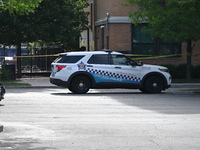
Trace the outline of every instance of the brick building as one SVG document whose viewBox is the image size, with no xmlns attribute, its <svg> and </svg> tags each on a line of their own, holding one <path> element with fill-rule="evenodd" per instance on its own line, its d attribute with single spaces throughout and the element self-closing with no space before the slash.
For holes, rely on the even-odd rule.
<svg viewBox="0 0 200 150">
<path fill-rule="evenodd" d="M 173 64 L 177 65 L 186 63 L 186 43 L 169 43 L 161 39 L 155 39 L 150 36 L 142 31 L 142 27 L 148 24 L 141 24 L 136 26 L 132 24 L 130 19 L 128 16 L 129 12 L 140 8 L 136 6 L 123 6 L 122 4 L 126 2 L 126 0 L 89 0 L 89 7 L 85 11 L 91 12 L 88 18 L 89 22 L 90 28 L 89 30 L 83 32 L 80 39 L 80 45 L 85 46 L 87 50 L 91 51 L 92 50 L 96 50 L 109 49 L 117 51 L 129 52 L 136 55 L 140 55 L 141 60 L 146 63 L 157 64 Z M 194 50 L 193 48 L 192 63 L 194 65 L 199 65 L 200 63 L 199 58 L 200 60 L 200 42 L 198 41 L 192 43 L 195 44 Z M 153 56 L 158 58 L 151 59 L 141 58 L 144 56 Z M 159 58 L 161 56 L 167 56 L 169 57 Z"/>
</svg>

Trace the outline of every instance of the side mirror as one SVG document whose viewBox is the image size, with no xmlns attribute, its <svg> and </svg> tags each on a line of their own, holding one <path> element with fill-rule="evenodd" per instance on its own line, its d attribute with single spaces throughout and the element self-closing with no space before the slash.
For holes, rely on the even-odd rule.
<svg viewBox="0 0 200 150">
<path fill-rule="evenodd" d="M 137 64 L 139 65 L 137 66 L 143 66 L 143 62 L 141 61 L 140 60 Z"/>
</svg>

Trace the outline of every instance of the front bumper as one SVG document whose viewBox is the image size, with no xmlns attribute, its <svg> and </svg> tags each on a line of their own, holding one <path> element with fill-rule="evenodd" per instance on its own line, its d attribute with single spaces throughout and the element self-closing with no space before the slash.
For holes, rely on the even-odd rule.
<svg viewBox="0 0 200 150">
<path fill-rule="evenodd" d="M 172 86 L 170 85 L 166 85 L 165 88 L 166 89 L 170 88 Z"/>
</svg>

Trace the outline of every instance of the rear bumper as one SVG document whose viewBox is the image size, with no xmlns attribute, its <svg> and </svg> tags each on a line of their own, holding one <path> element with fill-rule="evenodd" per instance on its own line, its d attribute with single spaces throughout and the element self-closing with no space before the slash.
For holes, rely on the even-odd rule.
<svg viewBox="0 0 200 150">
<path fill-rule="evenodd" d="M 58 86 L 64 87 L 68 87 L 68 82 L 60 80 L 61 79 L 50 78 L 50 83 L 51 83 Z"/>
</svg>

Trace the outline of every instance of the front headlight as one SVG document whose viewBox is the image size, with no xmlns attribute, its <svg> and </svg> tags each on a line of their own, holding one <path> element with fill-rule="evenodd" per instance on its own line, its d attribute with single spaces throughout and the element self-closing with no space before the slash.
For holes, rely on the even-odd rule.
<svg viewBox="0 0 200 150">
<path fill-rule="evenodd" d="M 165 68 L 159 68 L 160 71 L 169 73 L 169 69 Z"/>
</svg>

